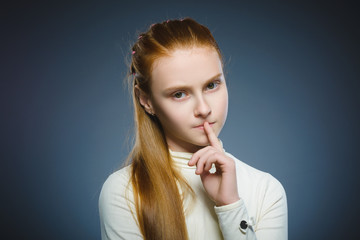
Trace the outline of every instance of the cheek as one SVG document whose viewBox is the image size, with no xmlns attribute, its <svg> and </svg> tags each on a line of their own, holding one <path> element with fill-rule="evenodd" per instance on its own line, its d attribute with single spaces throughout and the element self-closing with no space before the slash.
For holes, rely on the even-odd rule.
<svg viewBox="0 0 360 240">
<path fill-rule="evenodd" d="M 228 108 L 228 98 L 227 91 L 221 92 L 221 95 L 218 96 L 214 102 L 215 109 L 213 110 L 216 110 L 217 114 L 221 115 L 226 117 Z"/>
<path fill-rule="evenodd" d="M 171 105 L 172 106 L 163 105 L 165 106 L 157 106 L 156 111 L 157 114 L 161 123 L 162 123 L 164 128 L 165 127 L 164 124 L 168 126 L 171 125 L 172 125 L 172 127 L 181 125 L 181 124 L 184 120 L 186 117 L 182 110 L 179 107 Z"/>
<path fill-rule="evenodd" d="M 227 116 L 228 108 L 228 98 L 226 97 L 223 102 L 222 105 L 223 111 L 224 116 L 225 114 L 225 118 Z"/>
</svg>

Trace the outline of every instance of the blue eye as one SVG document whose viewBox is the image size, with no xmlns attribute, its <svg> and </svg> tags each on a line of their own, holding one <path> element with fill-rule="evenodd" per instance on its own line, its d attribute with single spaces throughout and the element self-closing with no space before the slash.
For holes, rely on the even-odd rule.
<svg viewBox="0 0 360 240">
<path fill-rule="evenodd" d="M 185 97 L 185 93 L 183 92 L 177 92 L 173 94 L 173 97 L 177 99 L 181 99 L 181 98 Z"/>
</svg>

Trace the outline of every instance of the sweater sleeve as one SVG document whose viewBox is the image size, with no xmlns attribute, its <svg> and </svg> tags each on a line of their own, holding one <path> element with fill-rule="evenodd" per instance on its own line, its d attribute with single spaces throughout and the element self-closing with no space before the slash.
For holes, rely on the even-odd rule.
<svg viewBox="0 0 360 240">
<path fill-rule="evenodd" d="M 241 199 L 236 202 L 231 204 L 219 207 L 214 207 L 219 221 L 220 228 L 222 232 L 224 240 L 232 240 L 236 239 L 241 240 L 255 240 L 257 239 L 252 226 L 244 203 L 242 199 Z"/>
<path fill-rule="evenodd" d="M 287 200 L 285 191 L 283 187 L 280 182 L 269 174 L 268 175 L 267 187 L 264 194 L 258 221 L 255 228 L 256 234 L 259 240 L 271 240 L 275 239 L 280 240 L 287 240 L 288 238 Z"/>
<path fill-rule="evenodd" d="M 241 199 L 234 203 L 224 206 L 214 208 L 217 215 L 222 233 L 225 240 L 241 239 L 242 240 L 287 240 L 287 204 L 285 191 L 280 183 L 275 178 L 268 174 L 264 186 L 264 190 L 263 194 L 256 197 L 258 199 L 250 199 L 253 201 L 257 202 L 256 212 L 256 216 L 249 216 L 248 211 L 243 200 Z"/>
<path fill-rule="evenodd" d="M 120 171 L 121 175 L 117 172 L 109 176 L 102 188 L 99 199 L 99 208 L 101 232 L 101 239 L 104 240 L 132 239 L 137 240 L 143 239 L 142 235 L 134 218 L 131 211 L 132 211 L 136 214 L 135 210 L 130 210 L 135 208 L 132 199 L 132 193 L 130 190 L 128 195 L 129 201 L 127 200 L 126 191 L 128 180 L 124 171 Z"/>
</svg>

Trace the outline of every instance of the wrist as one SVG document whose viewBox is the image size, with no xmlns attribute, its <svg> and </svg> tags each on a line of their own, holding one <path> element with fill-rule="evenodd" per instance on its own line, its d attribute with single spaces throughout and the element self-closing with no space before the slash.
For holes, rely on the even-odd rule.
<svg viewBox="0 0 360 240">
<path fill-rule="evenodd" d="M 221 201 L 217 202 L 214 203 L 216 203 L 216 207 L 219 207 L 229 205 L 234 203 L 240 200 L 240 197 L 238 196 L 233 196 L 235 197 L 231 198 Z"/>
</svg>

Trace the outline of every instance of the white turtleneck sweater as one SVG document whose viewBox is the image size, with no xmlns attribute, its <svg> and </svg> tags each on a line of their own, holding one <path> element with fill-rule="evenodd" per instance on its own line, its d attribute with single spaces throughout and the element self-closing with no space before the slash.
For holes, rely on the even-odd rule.
<svg viewBox="0 0 360 240">
<path fill-rule="evenodd" d="M 235 161 L 236 165 L 237 184 L 240 200 L 234 203 L 224 206 L 216 207 L 214 202 L 208 196 L 202 184 L 200 177 L 195 172 L 196 166 L 188 167 L 188 162 L 193 154 L 189 153 L 176 152 L 170 151 L 172 157 L 182 174 L 194 191 L 196 196 L 196 200 L 185 199 L 185 208 L 190 210 L 185 216 L 189 239 L 194 240 L 217 240 L 221 239 L 230 240 L 238 239 L 279 240 L 287 240 L 287 204 L 285 192 L 281 184 L 273 177 L 270 174 L 262 172 L 240 161 L 230 154 L 225 153 Z M 130 167 L 128 166 L 110 175 L 103 185 L 99 200 L 99 204 L 102 240 L 129 239 L 134 240 L 143 239 L 135 219 L 136 214 L 132 189 L 128 184 L 130 176 Z M 125 190 L 130 187 L 127 194 Z M 193 206 L 189 208 L 189 203 Z M 239 227 L 241 222 L 243 227 Z M 133 211 L 134 215 L 130 212 Z"/>
</svg>

